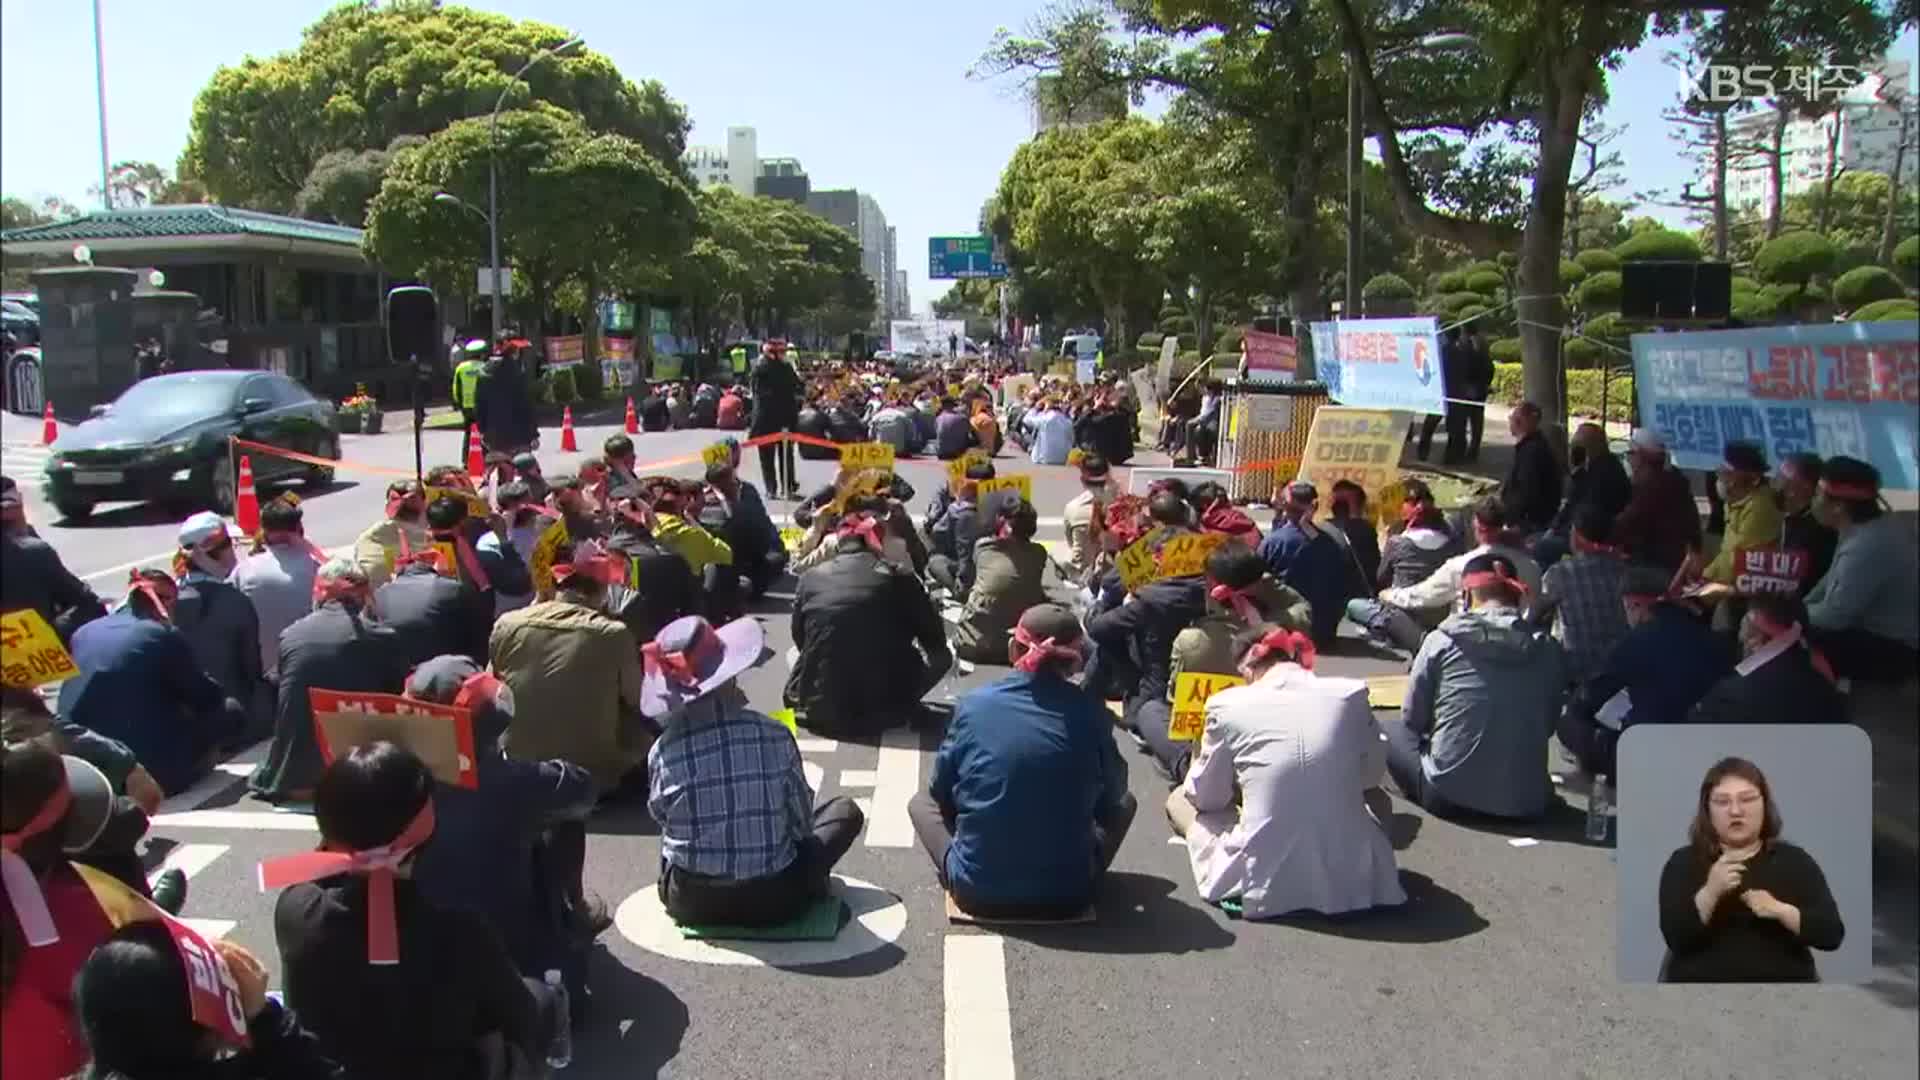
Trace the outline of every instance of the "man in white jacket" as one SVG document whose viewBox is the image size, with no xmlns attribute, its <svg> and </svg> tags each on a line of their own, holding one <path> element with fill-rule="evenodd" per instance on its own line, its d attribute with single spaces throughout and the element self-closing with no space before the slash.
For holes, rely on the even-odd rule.
<svg viewBox="0 0 1920 1080">
<path fill-rule="evenodd" d="M 1485 498 L 1474 508 L 1473 527 L 1477 546 L 1444 562 L 1430 576 L 1413 585 L 1385 589 L 1379 594 L 1378 603 L 1387 610 L 1385 623 L 1392 628 L 1395 642 L 1409 649 L 1418 649 L 1418 640 L 1409 640 L 1416 632 L 1420 636 L 1456 608 L 1461 594 L 1460 581 L 1468 561 L 1483 555 L 1496 554 L 1507 558 L 1514 566 L 1526 590 L 1521 602 L 1522 616 L 1531 619 L 1533 599 L 1540 589 L 1541 575 L 1537 565 L 1527 553 L 1525 538 L 1508 530 L 1509 522 L 1506 508 L 1497 495 Z"/>
</svg>

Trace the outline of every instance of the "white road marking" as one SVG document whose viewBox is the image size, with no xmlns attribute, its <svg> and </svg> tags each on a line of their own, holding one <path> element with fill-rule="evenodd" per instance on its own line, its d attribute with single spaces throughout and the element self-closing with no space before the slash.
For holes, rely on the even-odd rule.
<svg viewBox="0 0 1920 1080">
<path fill-rule="evenodd" d="M 871 787 L 877 784 L 877 772 L 873 770 L 847 769 L 840 773 L 840 784 L 844 787 Z"/>
<path fill-rule="evenodd" d="M 250 776 L 258 763 L 250 761 L 236 760 L 222 762 L 216 766 L 216 771 L 235 777 L 244 778 Z"/>
<path fill-rule="evenodd" d="M 859 956 L 899 941 L 908 921 L 906 906 L 898 896 L 872 883 L 836 874 L 830 887 L 846 903 L 851 918 L 832 939 L 793 941 L 687 939 L 664 909 L 655 883 L 649 882 L 619 903 L 614 914 L 615 929 L 633 944 L 669 959 L 713 965 L 797 968 L 833 963 Z"/>
<path fill-rule="evenodd" d="M 948 934 L 944 947 L 944 1076 L 949 1080 L 1012 1080 L 1016 1075 L 1012 1052 L 1010 1010 L 1006 981 L 1003 939 L 995 934 Z"/>
<path fill-rule="evenodd" d="M 825 782 L 825 771 L 823 767 L 811 761 L 807 761 L 802 763 L 806 780 L 810 788 L 817 793 Z"/>
<path fill-rule="evenodd" d="M 237 921 L 229 920 L 194 918 L 182 918 L 181 921 L 208 940 L 218 940 L 224 937 L 237 925 Z"/>
<path fill-rule="evenodd" d="M 813 737 L 801 736 L 796 738 L 797 747 L 801 753 L 830 753 L 837 749 L 837 740 Z"/>
<path fill-rule="evenodd" d="M 873 783 L 872 810 L 867 819 L 865 842 L 868 847 L 910 847 L 916 842 L 906 804 L 918 790 L 920 754 L 919 735 L 916 731 L 895 729 L 887 732 L 882 737 Z"/>
<path fill-rule="evenodd" d="M 871 817 L 872 809 L 872 799 L 868 796 L 856 796 L 852 799 L 856 806 L 862 813 L 863 819 Z"/>
<path fill-rule="evenodd" d="M 191 810 L 177 813 L 162 813 L 153 818 L 151 824 L 155 829 L 180 828 L 225 828 L 260 831 L 318 831 L 314 818 L 306 814 L 258 812 L 223 810 Z"/>
<path fill-rule="evenodd" d="M 1170 845 L 1185 845 L 1185 839 L 1177 835 L 1174 835 L 1168 837 L 1166 842 Z"/>
<path fill-rule="evenodd" d="M 179 869 L 189 880 L 229 850 L 229 845 L 188 843 L 175 846 L 167 854 L 160 865 L 149 876 L 149 885 L 157 881 L 161 874 L 171 869 Z"/>
</svg>

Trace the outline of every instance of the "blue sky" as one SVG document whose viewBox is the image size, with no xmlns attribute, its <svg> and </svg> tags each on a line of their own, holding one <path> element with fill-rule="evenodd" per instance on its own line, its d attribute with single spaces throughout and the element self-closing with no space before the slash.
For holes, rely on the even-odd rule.
<svg viewBox="0 0 1920 1080">
<path fill-rule="evenodd" d="M 899 234 L 899 264 L 910 272 L 913 306 L 923 310 L 930 298 L 925 257 L 927 237 L 970 232 L 1008 157 L 1030 134 L 1030 118 L 1011 81 L 975 82 L 964 75 L 999 25 L 1020 29 L 1043 5 L 1043 0 L 971 0 L 957 4 L 863 0 L 802 4 L 772 0 L 612 3 L 602 0 L 506 0 L 472 5 L 569 27 L 633 78 L 657 78 L 690 113 L 693 143 L 722 143 L 729 123 L 756 126 L 761 156 L 799 157 L 816 187 L 856 187 L 873 194 Z M 188 0 L 178 3 L 103 0 L 109 145 L 113 159 L 152 160 L 171 167 L 184 143 L 193 99 L 217 66 L 294 47 L 301 29 L 333 5 L 299 0 Z M 98 176 L 90 4 L 83 0 L 0 0 L 0 191 L 30 198 L 56 193 L 80 204 Z M 1605 118 L 1627 129 L 1619 143 L 1633 189 L 1675 188 L 1690 175 L 1657 119 L 1674 94 L 1675 76 L 1664 65 L 1665 42 L 1634 53 L 1612 80 L 1615 97 Z M 1912 57 L 1915 40 L 1910 32 L 1899 47 Z M 1678 220 L 1677 211 L 1648 208 L 1654 215 Z"/>
</svg>

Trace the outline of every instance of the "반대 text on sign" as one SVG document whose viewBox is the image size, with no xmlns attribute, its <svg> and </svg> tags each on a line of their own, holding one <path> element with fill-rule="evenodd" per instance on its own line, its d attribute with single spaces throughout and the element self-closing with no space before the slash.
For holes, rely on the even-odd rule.
<svg viewBox="0 0 1920 1080">
<path fill-rule="evenodd" d="M 890 472 L 894 468 L 895 454 L 893 445 L 882 442 L 847 443 L 841 447 L 840 462 L 843 468 L 859 470 L 870 469 L 882 469 Z"/>
<path fill-rule="evenodd" d="M 1920 407 L 1920 322 L 1907 321 L 1788 326 L 1631 336 L 1640 421 L 1661 434 L 1675 467 L 1711 470 L 1719 465 L 1727 442 L 1748 440 L 1762 447 L 1771 463 L 1803 451 L 1829 458 L 1842 455 L 1868 461 L 1880 471 L 1883 487 L 1910 490 L 1920 486 Z"/>
<path fill-rule="evenodd" d="M 387 740 L 417 755 L 437 781 L 470 789 L 478 787 L 471 716 L 469 709 L 425 702 L 390 694 L 334 691 L 314 688 L 308 690 L 314 718 L 315 734 L 322 757 L 327 763 L 359 746 Z"/>
<path fill-rule="evenodd" d="M 36 610 L 24 609 L 0 614 L 0 682 L 11 688 L 32 688 L 49 683 L 65 681 L 78 675 L 78 670 L 67 650 L 46 620 Z"/>
<path fill-rule="evenodd" d="M 1295 479 L 1311 482 L 1321 493 L 1322 507 L 1330 506 L 1330 488 L 1340 480 L 1352 481 L 1368 493 L 1370 500 L 1397 480 L 1406 424 L 1404 417 L 1389 411 L 1324 405 L 1315 411 L 1304 454 Z"/>
<path fill-rule="evenodd" d="M 1431 317 L 1343 320 L 1310 324 L 1317 375 L 1327 386 L 1329 397 L 1343 405 L 1424 413 L 1444 412 L 1444 384 L 1437 321 Z"/>
<path fill-rule="evenodd" d="M 1245 684 L 1245 680 L 1237 676 L 1205 673 L 1183 672 L 1176 676 L 1168 738 L 1177 741 L 1194 741 L 1201 738 L 1205 727 L 1205 702 L 1219 691 Z"/>
<path fill-rule="evenodd" d="M 1297 368 L 1297 346 L 1293 337 L 1248 328 L 1244 333 L 1243 342 L 1246 358 L 1247 378 L 1250 382 L 1267 384 L 1293 381 Z"/>
<path fill-rule="evenodd" d="M 1764 593 L 1797 594 L 1804 582 L 1811 564 L 1809 552 L 1799 549 L 1781 549 L 1771 546 L 1759 547 L 1740 547 L 1735 554 L 1735 589 L 1739 594 L 1754 595 Z"/>
</svg>

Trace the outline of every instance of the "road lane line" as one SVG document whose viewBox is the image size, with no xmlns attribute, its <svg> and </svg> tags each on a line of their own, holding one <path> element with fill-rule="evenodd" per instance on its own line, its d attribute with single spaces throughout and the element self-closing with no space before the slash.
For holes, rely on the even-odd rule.
<svg viewBox="0 0 1920 1080">
<path fill-rule="evenodd" d="M 314 832 L 318 830 L 314 818 L 307 814 L 236 811 L 230 810 L 190 810 L 185 812 L 159 814 L 152 819 L 151 824 L 155 829 L 180 828 L 226 828 L 257 831 L 295 831 Z"/>
<path fill-rule="evenodd" d="M 803 771 L 809 787 L 817 794 L 824 783 L 826 774 L 824 768 L 816 763 L 809 761 L 803 763 Z"/>
<path fill-rule="evenodd" d="M 838 744 L 837 740 L 804 736 L 796 737 L 797 747 L 801 753 L 807 753 L 820 752 L 825 753 L 835 751 Z"/>
<path fill-rule="evenodd" d="M 174 846 L 167 854 L 161 863 L 149 876 L 150 887 L 166 870 L 179 869 L 189 881 L 228 850 L 230 845 L 218 844 L 199 844 L 187 843 Z"/>
<path fill-rule="evenodd" d="M 876 770 L 847 769 L 841 771 L 839 783 L 844 787 L 874 787 L 877 783 L 877 774 Z"/>
<path fill-rule="evenodd" d="M 209 941 L 222 939 L 237 925 L 237 921 L 229 920 L 194 918 L 182 918 L 181 921 Z"/>
<path fill-rule="evenodd" d="M 1010 1011 L 1007 991 L 1003 939 L 995 934 L 948 934 L 944 944 L 944 1075 L 947 1080 L 1012 1080 L 1016 1075 L 1012 1053 Z"/>
<path fill-rule="evenodd" d="M 867 847 L 912 847 L 916 837 L 907 811 L 907 803 L 917 791 L 919 782 L 920 735 L 912 729 L 895 729 L 884 733 L 879 749 L 871 799 L 873 811 L 869 816 L 865 833 Z"/>
</svg>

